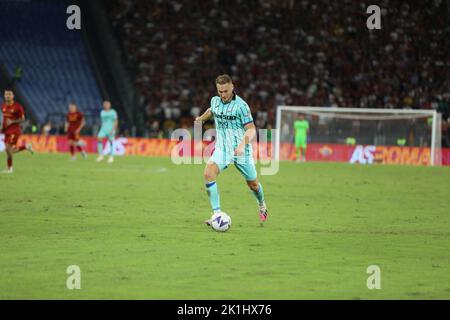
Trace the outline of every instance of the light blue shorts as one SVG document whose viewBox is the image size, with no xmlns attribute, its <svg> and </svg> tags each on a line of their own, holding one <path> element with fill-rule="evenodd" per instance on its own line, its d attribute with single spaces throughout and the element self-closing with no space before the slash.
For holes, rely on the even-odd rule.
<svg viewBox="0 0 450 320">
<path fill-rule="evenodd" d="M 214 162 L 218 167 L 221 172 L 226 169 L 227 169 L 229 165 L 234 164 L 237 169 L 247 181 L 252 181 L 257 178 L 257 174 L 253 158 L 251 154 L 247 152 L 246 155 L 240 156 L 235 156 L 232 154 L 225 153 L 220 151 L 216 149 L 213 154 L 207 162 Z"/>
<path fill-rule="evenodd" d="M 111 133 L 111 129 L 102 127 L 99 132 L 97 136 L 99 138 L 107 138 L 109 140 L 114 140 L 115 136 L 115 131 L 112 132 L 112 135 Z"/>
</svg>

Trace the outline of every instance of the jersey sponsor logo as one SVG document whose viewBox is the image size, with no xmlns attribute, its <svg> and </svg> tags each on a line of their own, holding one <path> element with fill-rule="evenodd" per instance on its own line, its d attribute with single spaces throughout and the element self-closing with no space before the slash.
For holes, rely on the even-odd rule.
<svg viewBox="0 0 450 320">
<path fill-rule="evenodd" d="M 223 114 L 216 114 L 215 117 L 219 119 L 230 120 L 236 120 L 237 118 L 236 116 L 232 116 Z"/>
</svg>

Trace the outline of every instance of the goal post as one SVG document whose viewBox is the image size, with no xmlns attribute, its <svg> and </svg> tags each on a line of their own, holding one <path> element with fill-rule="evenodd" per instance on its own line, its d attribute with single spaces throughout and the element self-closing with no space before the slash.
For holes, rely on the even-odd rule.
<svg viewBox="0 0 450 320">
<path fill-rule="evenodd" d="M 300 113 L 309 122 L 309 126 L 307 154 L 311 160 L 338 161 L 369 163 L 381 163 L 441 165 L 441 115 L 434 110 L 388 109 L 346 108 L 316 107 L 310 106 L 278 106 L 276 114 L 276 135 L 274 141 L 274 157 L 278 160 L 287 160 L 292 159 L 294 150 L 294 123 Z M 334 153 L 334 157 L 329 155 Z"/>
</svg>

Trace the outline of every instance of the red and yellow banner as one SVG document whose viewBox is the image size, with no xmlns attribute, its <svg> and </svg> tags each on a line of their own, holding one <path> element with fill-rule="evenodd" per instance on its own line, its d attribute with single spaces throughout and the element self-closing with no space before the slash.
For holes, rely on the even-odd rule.
<svg viewBox="0 0 450 320">
<path fill-rule="evenodd" d="M 431 160 L 430 148 L 415 147 L 359 145 L 354 146 L 334 144 L 309 144 L 307 150 L 306 157 L 308 161 L 319 161 L 342 162 L 369 164 L 379 163 L 384 164 L 417 165 L 429 165 Z M 127 138 L 121 137 L 115 140 L 114 146 L 116 155 L 132 155 L 169 157 L 173 155 L 182 156 L 209 157 L 215 148 L 209 141 L 174 141 L 166 139 Z M 22 135 L 17 144 L 32 143 L 35 152 L 47 153 L 68 152 L 69 150 L 66 136 Z M 254 159 L 269 159 L 272 155 L 272 145 L 268 143 L 254 144 Z M 296 151 L 294 145 L 289 143 L 281 143 L 280 148 L 280 160 L 296 160 Z M 97 138 L 84 135 L 81 140 L 86 144 L 84 148 L 89 153 L 97 153 Z M 442 148 L 442 165 L 450 165 L 450 148 Z M 0 133 L 0 151 L 4 151 L 4 136 Z M 109 146 L 105 145 L 105 153 L 109 152 Z"/>
<path fill-rule="evenodd" d="M 349 145 L 325 144 L 309 144 L 307 150 L 306 157 L 308 161 L 320 161 L 343 162 L 367 164 L 377 163 L 386 164 L 415 165 L 429 165 L 431 160 L 430 152 L 430 148 L 416 147 L 384 146 L 362 145 L 351 146 Z M 295 160 L 296 156 L 294 145 L 288 144 L 280 145 L 280 159 Z M 443 160 L 443 164 L 450 165 L 450 149 L 442 149 Z"/>
</svg>

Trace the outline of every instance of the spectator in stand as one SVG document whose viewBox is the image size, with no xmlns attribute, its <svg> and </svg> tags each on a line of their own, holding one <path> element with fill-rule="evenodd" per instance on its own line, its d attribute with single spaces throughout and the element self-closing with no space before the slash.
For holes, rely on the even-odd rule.
<svg viewBox="0 0 450 320">
<path fill-rule="evenodd" d="M 239 95 L 246 98 L 260 126 L 274 125 L 276 104 L 307 105 L 334 107 L 436 109 L 448 118 L 450 83 L 450 28 L 447 18 L 450 14 L 449 1 L 437 0 L 430 2 L 403 2 L 384 0 L 379 4 L 382 9 L 382 29 L 370 31 L 365 26 L 367 4 L 346 0 L 335 2 L 324 0 L 239 0 L 202 2 L 182 0 L 163 1 L 129 0 L 115 0 L 109 5 L 111 19 L 124 49 L 135 84 L 142 96 L 153 104 L 145 111 L 149 120 L 157 109 L 162 109 L 167 118 L 158 118 L 162 127 L 166 120 L 180 124 L 187 115 L 186 107 L 201 106 L 203 112 L 208 106 L 208 99 L 215 89 L 207 82 L 217 74 L 224 73 L 232 74 Z"/>
</svg>

